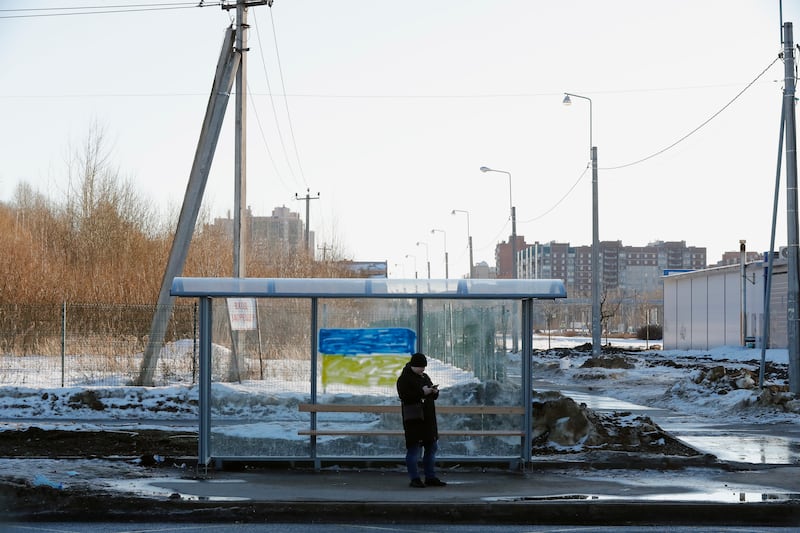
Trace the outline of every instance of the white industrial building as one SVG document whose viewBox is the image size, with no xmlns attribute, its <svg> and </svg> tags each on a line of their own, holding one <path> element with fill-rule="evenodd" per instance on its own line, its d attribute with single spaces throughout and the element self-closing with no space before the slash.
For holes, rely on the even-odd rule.
<svg viewBox="0 0 800 533">
<path fill-rule="evenodd" d="M 695 349 L 704 350 L 724 346 L 751 346 L 760 348 L 763 344 L 764 300 L 768 269 L 767 260 L 747 263 L 744 272 L 740 264 L 685 272 L 666 272 L 663 278 L 664 286 L 663 346 L 665 350 L 677 349 Z M 777 254 L 773 261 L 770 307 L 770 325 L 768 341 L 768 348 L 787 348 L 787 303 L 788 285 L 786 260 Z"/>
</svg>

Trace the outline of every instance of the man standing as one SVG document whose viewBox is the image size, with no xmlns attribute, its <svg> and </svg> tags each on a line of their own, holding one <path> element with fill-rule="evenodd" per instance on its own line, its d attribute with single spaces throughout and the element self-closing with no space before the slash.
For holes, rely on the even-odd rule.
<svg viewBox="0 0 800 533">
<path fill-rule="evenodd" d="M 436 417 L 435 402 L 439 395 L 438 385 L 434 385 L 429 376 L 424 372 L 427 365 L 426 355 L 418 352 L 413 354 L 398 378 L 396 386 L 401 401 L 403 424 L 407 451 L 406 462 L 411 487 L 419 488 L 443 486 L 447 484 L 436 477 L 435 470 L 435 459 L 438 446 L 438 429 Z M 418 463 L 420 452 L 424 447 L 423 464 L 425 483 L 421 479 L 418 472 Z"/>
</svg>

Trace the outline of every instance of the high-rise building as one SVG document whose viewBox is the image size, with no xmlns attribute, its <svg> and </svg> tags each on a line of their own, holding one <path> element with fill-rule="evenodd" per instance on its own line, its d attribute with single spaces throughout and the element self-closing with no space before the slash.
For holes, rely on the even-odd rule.
<svg viewBox="0 0 800 533">
<path fill-rule="evenodd" d="M 263 254 L 278 248 L 286 248 L 294 250 L 303 250 L 305 246 L 305 228 L 299 214 L 283 206 L 274 208 L 271 216 L 253 216 L 251 209 L 247 208 L 246 221 L 248 228 L 248 244 L 254 254 Z M 233 237 L 233 221 L 229 214 L 227 218 L 216 218 L 212 226 Z M 314 231 L 309 231 L 309 250 L 315 250 L 314 237 Z"/>
</svg>

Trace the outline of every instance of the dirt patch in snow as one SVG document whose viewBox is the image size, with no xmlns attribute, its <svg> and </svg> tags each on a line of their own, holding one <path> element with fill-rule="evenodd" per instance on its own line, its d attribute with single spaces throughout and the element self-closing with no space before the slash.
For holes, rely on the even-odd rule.
<svg viewBox="0 0 800 533">
<path fill-rule="evenodd" d="M 648 417 L 627 412 L 598 413 L 555 391 L 535 394 L 533 405 L 534 431 L 533 448 L 535 454 L 571 453 L 581 451 L 608 451 L 666 455 L 684 457 L 694 457 L 702 454 L 668 434 Z"/>
<path fill-rule="evenodd" d="M 197 457 L 197 434 L 172 432 L 159 430 L 81 431 L 47 430 L 35 427 L 30 427 L 23 430 L 0 431 L 0 456 L 8 458 L 107 458 L 112 457 L 140 459 L 145 465 L 157 463 L 154 457 Z"/>
</svg>

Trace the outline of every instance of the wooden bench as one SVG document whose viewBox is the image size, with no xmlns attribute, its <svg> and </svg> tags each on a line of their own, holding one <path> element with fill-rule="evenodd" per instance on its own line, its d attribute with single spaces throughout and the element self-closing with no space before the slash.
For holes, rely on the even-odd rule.
<svg viewBox="0 0 800 533">
<path fill-rule="evenodd" d="M 299 412 L 320 413 L 357 413 L 394 414 L 401 415 L 400 404 L 388 405 L 326 404 L 315 404 L 303 403 L 298 406 Z M 461 405 L 436 405 L 437 415 L 450 414 L 489 415 L 524 415 L 524 409 L 520 406 Z M 371 429 L 367 430 L 357 429 L 311 429 L 298 431 L 298 435 L 313 436 L 404 436 L 402 428 L 396 429 Z M 510 437 L 524 437 L 525 433 L 520 430 L 509 430 L 505 429 L 491 430 L 461 429 L 439 429 L 439 436 Z"/>
</svg>

